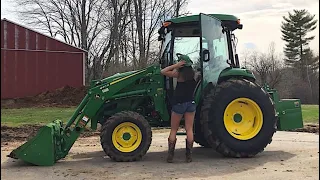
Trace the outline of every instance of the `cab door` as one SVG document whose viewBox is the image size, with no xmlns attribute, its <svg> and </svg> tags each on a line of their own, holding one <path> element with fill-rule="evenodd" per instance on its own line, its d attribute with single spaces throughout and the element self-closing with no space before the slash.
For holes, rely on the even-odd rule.
<svg viewBox="0 0 320 180">
<path fill-rule="evenodd" d="M 199 17 L 201 33 L 200 37 L 202 70 L 202 87 L 204 88 L 209 83 L 215 86 L 217 84 L 220 73 L 226 68 L 231 67 L 228 63 L 229 59 L 228 47 L 227 34 L 221 24 L 220 20 L 214 17 L 200 13 Z M 207 47 L 203 47 L 204 42 L 206 41 Z"/>
</svg>

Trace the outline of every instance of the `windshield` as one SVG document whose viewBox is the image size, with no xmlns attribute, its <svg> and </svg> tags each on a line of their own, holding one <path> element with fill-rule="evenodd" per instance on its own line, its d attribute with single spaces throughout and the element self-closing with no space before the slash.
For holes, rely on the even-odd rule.
<svg viewBox="0 0 320 180">
<path fill-rule="evenodd" d="M 175 37 L 174 44 L 174 56 L 173 60 L 175 64 L 176 63 L 178 58 L 177 58 L 176 54 L 179 53 L 186 55 L 188 55 L 193 62 L 193 66 L 195 69 L 200 68 L 200 62 L 199 64 L 200 56 L 200 42 L 199 37 Z"/>
</svg>

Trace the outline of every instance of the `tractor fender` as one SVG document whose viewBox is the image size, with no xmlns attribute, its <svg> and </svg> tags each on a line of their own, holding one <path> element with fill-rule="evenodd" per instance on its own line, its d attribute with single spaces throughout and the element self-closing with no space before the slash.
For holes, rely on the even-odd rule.
<svg viewBox="0 0 320 180">
<path fill-rule="evenodd" d="M 239 78 L 248 80 L 252 82 L 254 82 L 256 81 L 256 77 L 254 76 L 253 72 L 247 69 L 243 68 L 226 68 L 220 73 L 217 84 L 218 84 L 231 78 Z"/>
</svg>

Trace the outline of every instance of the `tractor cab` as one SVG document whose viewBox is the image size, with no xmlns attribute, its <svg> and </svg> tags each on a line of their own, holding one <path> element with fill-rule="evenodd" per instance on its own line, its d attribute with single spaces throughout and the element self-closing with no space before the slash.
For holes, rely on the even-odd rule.
<svg viewBox="0 0 320 180">
<path fill-rule="evenodd" d="M 158 30 L 159 34 L 158 40 L 162 41 L 160 63 L 162 69 L 177 62 L 178 57 L 177 54 L 183 54 L 189 56 L 193 63 L 193 67 L 197 75 L 196 79 L 201 87 L 202 88 L 209 83 L 216 84 L 218 80 L 220 73 L 227 68 L 235 68 L 239 67 L 239 61 L 236 52 L 236 39 L 233 33 L 234 30 L 239 29 L 243 29 L 239 19 L 232 15 L 214 14 L 207 15 L 203 14 L 176 18 L 164 22 L 162 27 Z M 166 78 L 166 86 L 168 97 L 171 97 L 176 85 L 176 78 Z"/>
</svg>

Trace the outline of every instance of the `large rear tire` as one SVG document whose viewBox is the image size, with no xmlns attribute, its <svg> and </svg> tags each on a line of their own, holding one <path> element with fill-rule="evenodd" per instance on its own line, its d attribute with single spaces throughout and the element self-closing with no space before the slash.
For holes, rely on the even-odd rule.
<svg viewBox="0 0 320 180">
<path fill-rule="evenodd" d="M 124 111 L 116 114 L 107 119 L 103 126 L 101 131 L 100 138 L 101 144 L 104 151 L 112 160 L 117 161 L 123 162 L 134 161 L 140 160 L 146 153 L 151 145 L 152 137 L 152 133 L 151 128 L 149 124 L 145 118 L 141 115 L 135 112 L 128 111 Z"/>
<path fill-rule="evenodd" d="M 220 153 L 228 157 L 252 157 L 263 151 L 266 146 L 271 142 L 273 135 L 276 130 L 276 117 L 273 103 L 267 92 L 266 92 L 256 84 L 244 79 L 231 79 L 217 85 L 216 89 L 211 89 L 208 94 L 204 97 L 203 105 L 201 109 L 201 122 L 204 135 L 210 145 Z"/>
<path fill-rule="evenodd" d="M 204 134 L 201 127 L 200 120 L 201 119 L 195 119 L 195 128 L 194 141 L 200 145 L 201 146 L 205 148 L 211 148 L 211 147 L 207 141 L 204 136 Z"/>
</svg>

